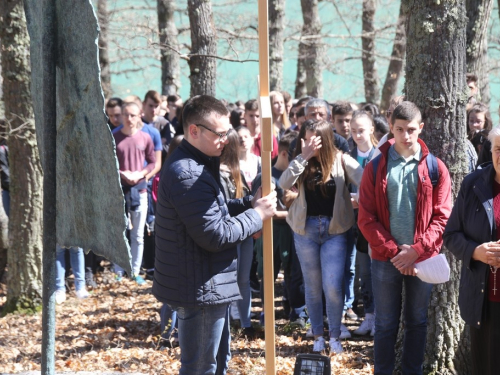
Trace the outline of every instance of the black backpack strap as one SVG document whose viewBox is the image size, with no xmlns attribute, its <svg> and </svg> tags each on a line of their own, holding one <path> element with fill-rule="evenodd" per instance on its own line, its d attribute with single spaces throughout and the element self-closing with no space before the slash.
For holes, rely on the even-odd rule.
<svg viewBox="0 0 500 375">
<path fill-rule="evenodd" d="M 370 163 L 372 163 L 373 167 L 373 180 L 375 184 L 377 172 L 378 166 L 382 156 L 382 154 L 379 154 L 378 156 L 373 159 L 372 159 Z"/>
<path fill-rule="evenodd" d="M 429 175 L 433 187 L 437 185 L 439 178 L 439 174 L 437 158 L 431 153 L 429 153 L 426 159 L 429 173 Z"/>
</svg>

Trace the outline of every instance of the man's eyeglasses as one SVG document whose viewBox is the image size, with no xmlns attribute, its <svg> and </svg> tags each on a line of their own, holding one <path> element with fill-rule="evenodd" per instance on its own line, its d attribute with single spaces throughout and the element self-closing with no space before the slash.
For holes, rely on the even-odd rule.
<svg viewBox="0 0 500 375">
<path fill-rule="evenodd" d="M 222 142 L 226 140 L 227 138 L 227 133 L 229 132 L 224 133 L 220 133 L 213 130 L 202 124 L 194 124 L 197 126 L 202 127 L 207 130 L 216 135 L 219 137 L 219 141 Z"/>
</svg>

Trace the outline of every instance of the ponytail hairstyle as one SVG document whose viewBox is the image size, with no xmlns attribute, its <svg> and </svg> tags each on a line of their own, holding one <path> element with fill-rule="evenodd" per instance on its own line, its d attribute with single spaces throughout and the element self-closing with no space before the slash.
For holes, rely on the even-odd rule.
<svg viewBox="0 0 500 375">
<path fill-rule="evenodd" d="M 365 110 L 355 110 L 352 115 L 351 122 L 359 118 L 365 117 L 368 118 L 372 125 L 374 131 L 372 133 L 370 137 L 371 142 L 374 148 L 378 145 L 378 140 L 375 136 L 375 123 L 373 117 L 371 113 Z"/>
</svg>

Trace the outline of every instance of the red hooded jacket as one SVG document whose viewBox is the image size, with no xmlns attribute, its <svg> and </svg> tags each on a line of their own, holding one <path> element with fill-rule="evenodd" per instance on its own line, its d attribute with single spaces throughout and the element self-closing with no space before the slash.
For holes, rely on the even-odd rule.
<svg viewBox="0 0 500 375">
<path fill-rule="evenodd" d="M 443 242 L 442 235 L 451 212 L 452 205 L 451 198 L 451 182 L 449 173 L 443 162 L 438 159 L 439 180 L 436 186 L 432 186 L 426 161 L 429 151 L 423 140 L 418 140 L 421 147 L 422 156 L 418 165 L 418 179 L 414 243 L 409 245 L 415 249 L 419 256 L 416 263 L 438 254 Z M 359 193 L 359 203 L 358 226 L 370 245 L 372 252 L 371 257 L 376 260 L 385 261 L 396 256 L 399 251 L 398 244 L 390 232 L 390 223 L 389 204 L 387 194 L 387 158 L 389 149 L 395 140 L 390 140 L 380 147 L 382 156 L 378 165 L 376 185 L 374 179 L 373 163 L 371 162 L 365 167 Z"/>
</svg>

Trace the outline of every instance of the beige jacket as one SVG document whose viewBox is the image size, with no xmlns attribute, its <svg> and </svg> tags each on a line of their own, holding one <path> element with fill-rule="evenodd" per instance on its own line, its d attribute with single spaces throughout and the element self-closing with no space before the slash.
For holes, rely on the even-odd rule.
<svg viewBox="0 0 500 375">
<path fill-rule="evenodd" d="M 331 175 L 335 182 L 336 186 L 336 191 L 332 216 L 329 227 L 329 234 L 340 234 L 345 232 L 351 228 L 355 222 L 354 212 L 352 206 L 350 193 L 346 186 L 346 181 L 342 164 L 342 157 L 344 160 L 344 164 L 347 175 L 347 184 L 352 183 L 359 187 L 362 177 L 363 169 L 355 159 L 348 155 L 338 152 L 331 170 Z M 305 234 L 305 225 L 307 214 L 307 206 L 305 197 L 304 186 L 302 185 L 299 190 L 299 194 L 290 207 L 288 215 L 286 220 L 294 232 L 303 235 Z M 302 165 L 295 157 L 279 179 L 280 186 L 284 189 L 289 189 L 295 184 L 305 168 L 305 161 Z"/>
</svg>

